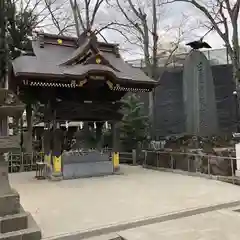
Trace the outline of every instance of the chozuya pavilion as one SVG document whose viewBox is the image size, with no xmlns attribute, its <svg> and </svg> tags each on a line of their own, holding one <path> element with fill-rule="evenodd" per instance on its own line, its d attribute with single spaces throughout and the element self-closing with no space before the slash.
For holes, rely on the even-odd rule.
<svg viewBox="0 0 240 240">
<path fill-rule="evenodd" d="M 99 42 L 94 31 L 87 31 L 82 33 L 79 39 L 75 38 L 43 33 L 37 33 L 32 42 L 32 46 L 33 52 L 19 57 L 13 61 L 9 79 L 9 85 L 21 98 L 23 94 L 30 94 L 32 98 L 40 102 L 44 106 L 44 121 L 45 125 L 44 136 L 44 146 L 45 160 L 48 164 L 51 177 L 69 178 L 85 176 L 89 176 L 113 173 L 118 168 L 119 150 L 119 123 L 123 115 L 119 112 L 121 105 L 120 99 L 127 93 L 132 92 L 150 92 L 156 86 L 156 82 L 144 74 L 140 69 L 132 67 L 124 61 L 120 55 L 118 45 L 104 42 Z M 76 135 L 77 147 L 66 153 L 62 147 L 63 132 L 60 127 L 60 124 L 66 121 L 83 121 L 88 128 L 91 123 L 95 122 L 96 128 L 96 139 L 101 140 L 103 124 L 107 121 L 111 123 L 113 134 L 113 161 L 109 161 L 109 156 L 101 151 L 101 144 L 98 144 L 97 150 L 90 150 L 85 141 L 86 135 L 83 134 L 86 130 L 80 130 Z"/>
</svg>

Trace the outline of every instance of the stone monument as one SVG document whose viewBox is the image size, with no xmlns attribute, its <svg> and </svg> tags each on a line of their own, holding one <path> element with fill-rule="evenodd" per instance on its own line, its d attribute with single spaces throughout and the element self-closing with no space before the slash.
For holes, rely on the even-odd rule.
<svg viewBox="0 0 240 240">
<path fill-rule="evenodd" d="M 20 148 L 20 136 L 6 136 L 6 125 L 2 124 L 7 121 L 6 120 L 8 116 L 13 117 L 21 116 L 24 109 L 24 105 L 19 101 L 15 94 L 14 94 L 9 90 L 0 88 L 0 129 L 1 133 L 0 140 L 0 239 L 4 239 L 8 240 L 13 239 L 26 239 L 37 240 L 41 239 L 41 232 L 34 221 L 30 214 L 26 213 L 22 208 L 20 204 L 20 200 L 19 195 L 16 191 L 12 189 L 9 183 L 8 174 L 8 163 L 4 157 L 4 153 Z"/>
<path fill-rule="evenodd" d="M 189 54 L 186 59 L 184 64 L 183 79 L 183 96 L 185 116 L 185 126 L 186 134 L 190 135 L 205 136 L 209 136 L 218 134 L 217 110 L 216 106 L 215 91 L 211 68 L 208 60 L 205 55 L 201 52 L 193 49 Z"/>
</svg>

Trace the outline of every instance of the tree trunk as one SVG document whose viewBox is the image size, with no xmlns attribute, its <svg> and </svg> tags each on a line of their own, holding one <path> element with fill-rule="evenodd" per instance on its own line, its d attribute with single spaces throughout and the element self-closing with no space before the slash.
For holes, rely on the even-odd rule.
<svg viewBox="0 0 240 240">
<path fill-rule="evenodd" d="M 33 125 L 32 120 L 32 108 L 31 104 L 27 104 L 26 108 L 26 112 L 27 128 L 27 139 L 25 139 L 26 143 L 25 142 L 26 150 L 29 153 L 33 152 L 32 151 L 32 127 L 33 129 L 32 123 Z"/>
<path fill-rule="evenodd" d="M 75 26 L 76 32 L 78 39 L 80 36 L 80 29 L 79 22 L 77 14 L 77 6 L 78 8 L 76 1 L 73 2 L 73 0 L 70 0 L 70 4 L 71 6 L 74 19 Z"/>
<path fill-rule="evenodd" d="M 7 54 L 6 47 L 6 23 L 5 6 L 5 2 L 4 0 L 0 0 L 0 79 L 1 83 L 3 83 L 5 79 L 6 71 L 6 61 L 7 57 L 6 54 Z"/>
<path fill-rule="evenodd" d="M 156 79 L 157 60 L 157 49 L 158 41 L 157 26 L 158 22 L 157 21 L 157 13 L 156 4 L 156 0 L 152 0 L 153 17 L 153 31 L 152 29 L 153 44 L 152 61 L 152 78 L 155 79 Z"/>
<path fill-rule="evenodd" d="M 232 42 L 233 48 L 233 52 L 231 58 L 232 58 L 233 72 L 233 76 L 236 86 L 237 90 L 240 90 L 239 81 L 240 80 L 238 75 L 239 67 L 239 60 L 240 62 L 239 55 L 239 48 L 238 31 L 238 27 L 237 22 L 232 22 L 233 28 Z"/>
</svg>

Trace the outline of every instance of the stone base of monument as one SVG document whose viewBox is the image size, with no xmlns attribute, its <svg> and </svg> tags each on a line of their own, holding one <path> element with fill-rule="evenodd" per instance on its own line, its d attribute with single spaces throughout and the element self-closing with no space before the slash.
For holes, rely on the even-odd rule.
<svg viewBox="0 0 240 240">
<path fill-rule="evenodd" d="M 12 190 L 12 191 L 3 195 L 0 195 L 0 217 L 3 216 L 8 215 L 15 214 L 19 213 L 20 206 L 19 195 L 16 191 Z"/>
<path fill-rule="evenodd" d="M 240 170 L 236 170 L 235 172 L 235 176 L 238 177 L 240 177 Z"/>
<path fill-rule="evenodd" d="M 12 190 L 11 192 L 0 196 L 0 239 L 3 240 L 40 240 L 41 238 L 41 232 L 36 223 L 32 217 L 31 214 L 24 211 L 20 204 L 20 200 L 19 195 L 16 191 Z"/>
</svg>

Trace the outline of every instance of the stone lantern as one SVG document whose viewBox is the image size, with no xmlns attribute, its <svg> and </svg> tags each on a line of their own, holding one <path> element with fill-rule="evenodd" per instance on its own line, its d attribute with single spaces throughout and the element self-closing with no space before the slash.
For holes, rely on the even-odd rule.
<svg viewBox="0 0 240 240">
<path fill-rule="evenodd" d="M 20 117 L 25 108 L 24 104 L 19 101 L 16 95 L 9 90 L 0 88 L 0 233 L 1 239 L 28 239 L 37 240 L 41 239 L 41 233 L 39 229 L 31 216 L 23 210 L 20 204 L 20 200 L 19 195 L 16 191 L 12 189 L 9 183 L 8 174 L 8 163 L 4 157 L 4 153 L 20 148 L 20 136 L 7 136 L 7 128 L 6 123 L 4 127 L 3 122 L 9 117 Z"/>
</svg>

